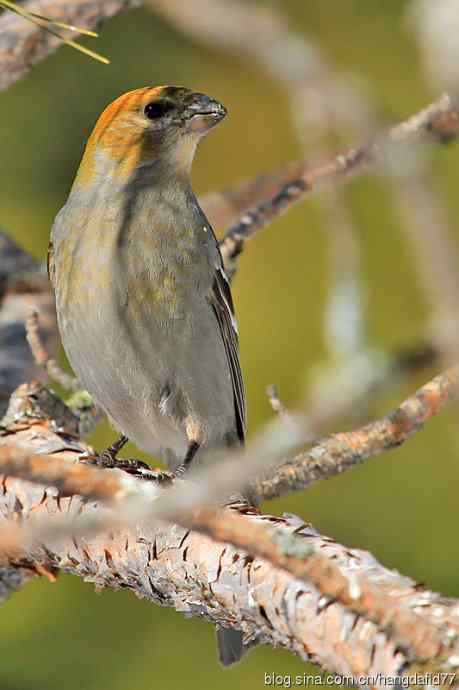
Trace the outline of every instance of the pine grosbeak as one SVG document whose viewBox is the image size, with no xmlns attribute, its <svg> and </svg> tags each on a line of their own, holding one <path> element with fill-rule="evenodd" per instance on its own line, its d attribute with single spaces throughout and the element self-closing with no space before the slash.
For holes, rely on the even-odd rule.
<svg viewBox="0 0 459 690">
<path fill-rule="evenodd" d="M 190 180 L 191 165 L 199 140 L 227 114 L 223 105 L 205 95 L 182 88 L 169 86 L 134 90 L 116 99 L 101 115 L 87 143 L 83 158 L 66 204 L 59 213 L 52 229 L 49 268 L 55 291 L 59 327 L 65 351 L 78 378 L 124 436 L 112 449 L 113 455 L 128 438 L 149 453 L 162 456 L 173 470 L 187 466 L 201 449 L 243 443 L 245 427 L 245 397 L 239 358 L 237 329 L 229 283 L 225 275 L 216 238 L 192 190 Z M 241 633 L 234 630 L 219 630 L 221 660 L 226 665 L 238 659 L 242 651 Z"/>
</svg>

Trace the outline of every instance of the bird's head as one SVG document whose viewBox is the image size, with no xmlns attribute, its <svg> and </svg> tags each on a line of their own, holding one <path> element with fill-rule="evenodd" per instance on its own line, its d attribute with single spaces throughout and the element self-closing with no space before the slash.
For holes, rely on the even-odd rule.
<svg viewBox="0 0 459 690">
<path fill-rule="evenodd" d="M 155 165 L 172 173 L 188 175 L 198 142 L 206 133 L 223 119 L 227 112 L 222 104 L 206 95 L 181 87 L 162 86 L 153 88 L 148 87 L 135 90 L 120 96 L 103 111 L 88 141 L 75 184 L 81 187 L 103 178 L 114 176 L 127 180 L 142 169 L 146 170 Z"/>
</svg>

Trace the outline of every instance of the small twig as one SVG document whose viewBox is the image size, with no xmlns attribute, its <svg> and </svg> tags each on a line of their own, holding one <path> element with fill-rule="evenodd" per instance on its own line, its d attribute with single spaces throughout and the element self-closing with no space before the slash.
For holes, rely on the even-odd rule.
<svg viewBox="0 0 459 690">
<path fill-rule="evenodd" d="M 26 338 L 36 362 L 40 366 L 45 370 L 49 377 L 55 381 L 65 389 L 74 392 L 80 391 L 81 387 L 77 379 L 64 372 L 53 357 L 50 356 L 41 339 L 39 331 L 39 315 L 36 309 L 32 307 L 26 319 Z"/>
<path fill-rule="evenodd" d="M 39 331 L 39 315 L 36 309 L 32 308 L 26 319 L 26 338 L 36 363 L 45 371 L 49 378 L 55 381 L 65 390 L 70 390 L 74 394 L 65 402 L 79 420 L 79 435 L 84 437 L 89 435 L 94 431 L 100 420 L 104 417 L 104 413 L 94 404 L 90 395 L 83 389 L 77 379 L 64 372 L 57 362 L 48 352 L 41 339 Z"/>
<path fill-rule="evenodd" d="M 26 340 L 25 322 L 32 306 L 40 311 L 40 334 L 48 350 L 52 355 L 57 351 L 58 339 L 54 297 L 42 265 L 12 241 L 5 233 L 0 231 L 0 291 L 1 295 L 0 326 L 0 414 L 4 414 L 11 394 L 21 383 L 35 379 L 44 380 L 46 375 L 36 361 Z"/>
</svg>

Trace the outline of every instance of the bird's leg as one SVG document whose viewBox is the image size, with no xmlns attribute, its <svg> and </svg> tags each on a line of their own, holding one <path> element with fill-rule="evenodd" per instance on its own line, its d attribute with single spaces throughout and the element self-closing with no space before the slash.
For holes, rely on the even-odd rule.
<svg viewBox="0 0 459 690">
<path fill-rule="evenodd" d="M 189 468 L 190 465 L 202 444 L 202 431 L 198 424 L 193 419 L 188 419 L 186 425 L 186 433 L 188 440 L 188 448 L 184 459 L 181 465 L 178 466 L 174 472 L 175 476 L 183 476 Z"/>
<path fill-rule="evenodd" d="M 118 452 L 124 447 L 129 440 L 127 436 L 121 434 L 121 437 L 110 446 L 97 456 L 92 456 L 89 458 L 82 457 L 82 461 L 89 464 L 94 464 L 100 467 L 111 468 L 116 468 L 126 470 L 150 469 L 148 465 L 140 460 L 132 459 L 118 459 L 117 456 Z"/>
<path fill-rule="evenodd" d="M 105 466 L 110 466 L 110 462 L 113 465 L 117 459 L 117 455 L 120 450 L 125 446 L 129 439 L 126 435 L 121 435 L 114 443 L 107 448 L 98 456 L 100 463 Z"/>
<path fill-rule="evenodd" d="M 200 444 L 195 441 L 191 441 L 188 447 L 187 452 L 183 461 L 182 464 L 177 467 L 174 473 L 177 476 L 181 476 L 185 474 L 189 467 L 196 453 L 200 449 Z"/>
</svg>

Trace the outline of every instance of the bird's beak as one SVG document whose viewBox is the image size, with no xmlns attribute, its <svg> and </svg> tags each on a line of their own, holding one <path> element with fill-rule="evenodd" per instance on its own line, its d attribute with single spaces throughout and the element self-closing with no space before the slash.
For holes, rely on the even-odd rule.
<svg viewBox="0 0 459 690">
<path fill-rule="evenodd" d="M 185 114 L 185 125 L 188 131 L 200 134 L 202 135 L 219 123 L 227 115 L 227 109 L 219 102 L 203 94 L 197 93 L 193 95 L 193 99 L 186 109 Z"/>
</svg>

